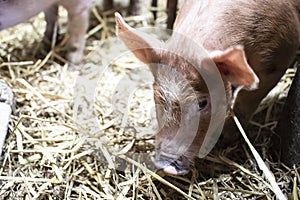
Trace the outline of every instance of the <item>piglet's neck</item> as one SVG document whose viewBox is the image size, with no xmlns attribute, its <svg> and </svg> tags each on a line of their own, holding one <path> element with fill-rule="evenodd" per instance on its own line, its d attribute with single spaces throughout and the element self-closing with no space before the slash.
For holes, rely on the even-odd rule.
<svg viewBox="0 0 300 200">
<path fill-rule="evenodd" d="M 226 6 L 218 6 L 218 4 L 230 4 L 226 1 L 221 0 L 217 1 L 203 0 L 189 0 L 185 1 L 179 13 L 173 28 L 174 32 L 181 35 L 186 37 L 192 40 L 207 51 L 222 50 L 227 49 L 231 39 L 225 38 L 222 33 L 227 31 L 224 28 L 224 20 L 220 13 L 226 12 Z"/>
<path fill-rule="evenodd" d="M 194 40 L 191 37 L 177 33 L 178 32 L 173 32 L 173 34 L 170 39 L 166 42 L 164 50 L 165 49 L 167 49 L 170 53 L 174 53 L 190 62 L 198 62 L 205 58 L 209 57 L 208 56 L 209 51 L 206 50 L 200 42 Z"/>
</svg>

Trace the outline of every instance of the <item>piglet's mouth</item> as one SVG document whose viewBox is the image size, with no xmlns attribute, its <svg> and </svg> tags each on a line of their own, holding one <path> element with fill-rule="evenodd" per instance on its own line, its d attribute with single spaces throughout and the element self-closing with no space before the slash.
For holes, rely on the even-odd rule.
<svg viewBox="0 0 300 200">
<path fill-rule="evenodd" d="M 155 165 L 158 169 L 163 169 L 164 172 L 171 175 L 186 175 L 190 170 L 191 163 L 186 159 L 180 160 L 182 159 L 170 161 L 162 160 L 156 160 L 156 159 L 153 161 Z"/>
</svg>

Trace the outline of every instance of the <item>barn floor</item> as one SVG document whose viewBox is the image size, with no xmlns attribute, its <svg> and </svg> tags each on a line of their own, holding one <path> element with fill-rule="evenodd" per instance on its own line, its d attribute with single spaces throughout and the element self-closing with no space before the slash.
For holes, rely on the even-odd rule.
<svg viewBox="0 0 300 200">
<path fill-rule="evenodd" d="M 155 199 L 275 199 L 272 189 L 252 155 L 245 141 L 241 140 L 225 148 L 217 147 L 205 158 L 197 160 L 195 169 L 184 177 L 168 176 L 154 168 L 150 158 L 154 155 L 154 139 L 156 127 L 155 113 L 152 90 L 153 79 L 147 67 L 127 52 L 125 47 L 114 35 L 113 10 L 98 16 L 99 12 L 93 8 L 90 28 L 88 33 L 84 61 L 80 66 L 74 66 L 81 71 L 69 71 L 70 67 L 63 58 L 65 39 L 49 52 L 44 52 L 41 42 L 45 26 L 42 13 L 28 22 L 0 32 L 0 77 L 9 84 L 15 95 L 16 108 L 9 125 L 9 132 L 4 148 L 4 154 L 0 162 L 0 199 Z M 283 103 L 295 71 L 292 67 L 276 88 L 262 104 L 253 119 L 252 126 L 246 131 L 251 141 L 276 179 L 282 191 L 291 198 L 296 197 L 300 190 L 299 175 L 295 169 L 291 169 L 280 163 L 270 148 L 272 142 L 270 139 L 276 126 Z M 139 27 L 146 26 L 165 27 L 166 17 L 163 5 L 159 5 L 158 19 L 154 21 L 150 12 L 140 16 L 125 18 L 131 25 Z M 62 8 L 60 22 L 60 34 L 66 31 L 66 13 Z M 127 10 L 121 9 L 124 16 Z"/>
</svg>

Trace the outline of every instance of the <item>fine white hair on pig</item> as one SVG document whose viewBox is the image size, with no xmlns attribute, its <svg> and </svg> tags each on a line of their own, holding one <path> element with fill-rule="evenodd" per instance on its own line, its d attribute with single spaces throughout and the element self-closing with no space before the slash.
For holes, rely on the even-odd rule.
<svg viewBox="0 0 300 200">
<path fill-rule="evenodd" d="M 189 102 L 197 101 L 197 97 L 195 93 L 193 96 L 194 90 L 188 81 L 177 71 L 173 69 L 168 66 L 159 66 L 165 70 L 158 69 L 156 79 L 156 85 L 154 86 L 157 94 L 157 98 L 161 101 L 164 112 L 165 125 L 170 126 L 176 125 L 176 124 L 180 123 L 181 109 L 181 105 L 185 104 Z"/>
</svg>

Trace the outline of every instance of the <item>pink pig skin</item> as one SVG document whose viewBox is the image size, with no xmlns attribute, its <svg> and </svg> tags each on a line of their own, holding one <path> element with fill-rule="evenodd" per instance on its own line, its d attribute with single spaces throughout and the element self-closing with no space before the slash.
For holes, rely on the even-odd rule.
<svg viewBox="0 0 300 200">
<path fill-rule="evenodd" d="M 218 110 L 212 111 L 212 96 L 218 97 L 213 90 L 209 90 L 200 71 L 208 71 L 216 66 L 219 72 L 212 74 L 210 81 L 215 79 L 217 74 L 221 75 L 227 97 L 224 104 L 228 112 L 232 102 L 233 87 L 241 86 L 247 89 L 240 92 L 234 105 L 234 111 L 245 126 L 262 99 L 277 83 L 293 60 L 299 45 L 299 0 L 185 0 L 180 10 L 174 25 L 174 34 L 165 42 L 158 40 L 129 26 L 120 15 L 116 13 L 117 34 L 134 54 L 138 58 L 148 65 L 154 77 L 154 98 L 156 106 L 156 113 L 159 129 L 156 138 L 156 156 L 154 162 L 157 167 L 162 169 L 167 173 L 179 175 L 187 173 L 196 156 L 205 156 L 211 148 L 202 151 L 205 146 L 213 147 L 219 136 L 209 135 L 211 140 L 206 140 L 208 126 L 213 123 L 217 128 L 222 121 L 212 121 L 212 116 L 218 116 Z M 227 117 L 226 128 L 231 139 L 231 118 Z M 193 42 L 205 49 L 207 54 L 204 58 L 201 49 L 192 46 Z M 196 124 L 198 128 L 196 135 L 191 138 L 192 129 Z M 198 117 L 199 121 L 195 122 L 194 117 Z M 196 63 L 191 64 L 190 59 Z M 215 84 L 216 89 L 219 84 Z"/>
</svg>

